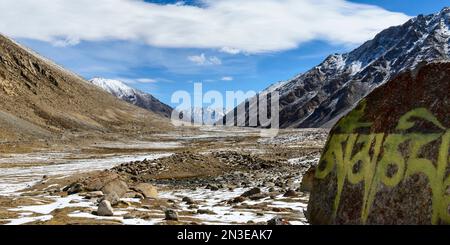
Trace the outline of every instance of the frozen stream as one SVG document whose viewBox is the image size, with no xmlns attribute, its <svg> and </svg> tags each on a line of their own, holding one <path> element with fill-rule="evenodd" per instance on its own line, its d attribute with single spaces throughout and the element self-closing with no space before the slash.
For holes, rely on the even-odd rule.
<svg viewBox="0 0 450 245">
<path fill-rule="evenodd" d="M 6 157 L 0 158 L 0 195 L 11 195 L 36 183 L 42 179 L 44 175 L 49 176 L 67 176 L 76 173 L 108 169 L 125 162 L 136 161 L 141 161 L 145 159 L 151 160 L 172 155 L 170 154 L 151 154 L 115 155 L 109 154 L 101 155 L 97 155 L 93 159 L 91 155 L 87 155 L 85 159 L 68 159 L 68 154 L 50 153 L 43 153 L 41 154 L 17 154 Z M 18 163 L 24 163 L 22 162 L 41 164 L 41 166 L 19 167 L 4 167 L 4 165 Z"/>
</svg>

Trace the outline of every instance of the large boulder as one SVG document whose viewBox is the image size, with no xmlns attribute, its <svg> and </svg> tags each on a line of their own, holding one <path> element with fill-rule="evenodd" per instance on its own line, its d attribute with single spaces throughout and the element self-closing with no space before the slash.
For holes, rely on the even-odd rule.
<svg viewBox="0 0 450 245">
<path fill-rule="evenodd" d="M 101 191 L 107 195 L 110 194 L 115 193 L 119 198 L 125 195 L 125 193 L 127 193 L 129 189 L 127 184 L 123 181 L 119 179 L 116 179 L 104 185 Z"/>
<path fill-rule="evenodd" d="M 106 195 L 114 193 L 120 198 L 129 191 L 127 184 L 123 181 L 121 179 L 119 175 L 113 172 L 109 171 L 102 171 L 100 172 L 92 172 L 89 176 L 81 178 L 64 188 L 63 191 L 67 191 L 68 195 L 79 193 L 84 191 L 93 192 L 101 191 L 102 193 Z"/>
<path fill-rule="evenodd" d="M 158 197 L 158 193 L 156 187 L 153 186 L 153 185 L 146 183 L 141 183 L 132 188 L 139 193 L 140 193 L 146 198 L 150 198 L 157 199 Z"/>
<path fill-rule="evenodd" d="M 105 200 L 109 201 L 109 203 L 113 206 L 117 205 L 120 201 L 120 197 L 114 192 L 111 192 L 103 196 L 100 200 L 101 201 Z"/>
<path fill-rule="evenodd" d="M 403 73 L 373 91 L 333 127 L 316 171 L 307 213 L 310 224 L 450 224 L 450 171 L 449 162 L 450 122 L 450 63 L 435 63 L 426 65 L 420 65 L 416 70 Z"/>
<path fill-rule="evenodd" d="M 83 185 L 87 191 L 99 191 L 104 188 L 107 184 L 114 181 L 119 180 L 119 175 L 110 171 L 103 171 L 95 173 L 83 180 Z"/>
</svg>

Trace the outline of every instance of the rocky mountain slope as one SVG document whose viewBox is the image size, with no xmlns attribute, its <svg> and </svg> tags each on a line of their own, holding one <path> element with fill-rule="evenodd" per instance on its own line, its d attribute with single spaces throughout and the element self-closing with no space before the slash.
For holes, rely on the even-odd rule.
<svg viewBox="0 0 450 245">
<path fill-rule="evenodd" d="M 139 90 L 133 88 L 125 84 L 121 81 L 109 79 L 98 78 L 94 78 L 88 81 L 99 87 L 118 98 L 137 106 L 148 110 L 156 113 L 160 115 L 165 117 L 170 118 L 173 109 L 169 106 L 161 102 L 153 96 L 149 94 Z"/>
<path fill-rule="evenodd" d="M 0 134 L 2 142 L 33 140 L 42 140 L 71 135 L 78 135 L 89 133 L 95 134 L 112 132 L 127 133 L 135 133 L 162 129 L 160 125 L 170 125 L 165 120 L 152 113 L 122 101 L 94 86 L 81 78 L 9 39 L 0 35 Z"/>
<path fill-rule="evenodd" d="M 420 62 L 441 61 L 450 60 L 450 8 L 444 8 L 440 13 L 426 16 L 421 15 L 400 26 L 391 27 L 378 34 L 374 39 L 367 42 L 358 48 L 348 53 L 330 55 L 324 62 L 308 71 L 288 81 L 269 87 L 280 92 L 280 124 L 281 128 L 293 127 L 297 128 L 320 127 L 330 127 L 362 98 L 374 89 L 402 71 L 416 67 Z M 256 103 L 246 107 L 257 106 Z"/>
</svg>

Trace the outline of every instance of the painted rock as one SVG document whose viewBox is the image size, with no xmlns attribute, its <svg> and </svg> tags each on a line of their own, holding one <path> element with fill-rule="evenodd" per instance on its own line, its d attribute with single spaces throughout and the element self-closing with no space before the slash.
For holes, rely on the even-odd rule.
<svg viewBox="0 0 450 245">
<path fill-rule="evenodd" d="M 415 70 L 402 73 L 373 91 L 333 127 L 315 174 L 307 214 L 310 224 L 450 224 L 450 173 L 449 154 L 450 132 L 450 63 L 434 63 L 432 64 L 420 64 Z"/>
</svg>

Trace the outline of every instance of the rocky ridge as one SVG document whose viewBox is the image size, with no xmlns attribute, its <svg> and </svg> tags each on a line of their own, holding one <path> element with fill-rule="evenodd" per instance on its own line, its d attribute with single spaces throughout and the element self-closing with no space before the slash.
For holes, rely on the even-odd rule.
<svg viewBox="0 0 450 245">
<path fill-rule="evenodd" d="M 388 28 L 377 35 L 372 39 L 349 53 L 329 55 L 322 63 L 306 72 L 297 76 L 291 80 L 275 84 L 260 94 L 276 91 L 280 92 L 280 128 L 286 128 L 290 127 L 297 128 L 330 127 L 341 117 L 354 107 L 356 103 L 374 89 L 394 77 L 402 71 L 413 69 L 422 62 L 433 62 L 446 61 L 450 59 L 450 8 L 446 7 L 438 13 L 426 16 L 420 15 L 399 26 Z M 249 108 L 256 107 L 257 103 L 250 104 L 247 100 L 246 105 L 246 115 L 250 110 Z M 232 113 L 237 113 L 235 109 Z"/>
</svg>

